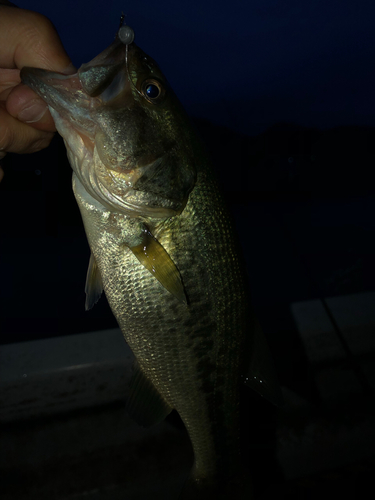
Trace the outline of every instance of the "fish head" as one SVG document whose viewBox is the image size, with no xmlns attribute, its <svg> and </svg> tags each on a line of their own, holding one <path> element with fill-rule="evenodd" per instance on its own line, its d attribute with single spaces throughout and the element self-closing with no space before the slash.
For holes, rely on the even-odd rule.
<svg viewBox="0 0 375 500">
<path fill-rule="evenodd" d="M 21 72 L 21 80 L 44 99 L 49 106 L 58 131 L 64 139 L 72 168 L 88 193 L 109 209 L 132 216 L 140 216 L 162 218 L 178 214 L 183 210 L 196 179 L 196 166 L 197 158 L 194 133 L 184 110 L 155 61 L 141 50 L 131 39 L 126 44 L 121 39 L 121 29 L 129 27 L 122 27 L 113 43 L 90 62 L 82 65 L 76 73 L 69 76 L 40 69 L 24 67 Z"/>
</svg>

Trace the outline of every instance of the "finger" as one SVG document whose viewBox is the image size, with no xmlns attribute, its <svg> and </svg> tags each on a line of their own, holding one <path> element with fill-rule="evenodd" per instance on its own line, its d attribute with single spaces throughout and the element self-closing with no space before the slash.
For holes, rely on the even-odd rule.
<svg viewBox="0 0 375 500">
<path fill-rule="evenodd" d="M 1 49 L 0 58 L 0 67 L 11 69 L 16 68 L 20 69 L 25 66 L 32 66 L 59 72 L 73 72 L 74 70 L 70 60 L 63 47 L 59 37 L 53 25 L 49 19 L 39 13 L 0 5 L 0 45 Z"/>
<path fill-rule="evenodd" d="M 55 130 L 54 124 L 46 105 L 33 91 L 22 85 L 16 86 L 19 82 L 19 69 L 26 65 L 33 66 L 64 73 L 72 73 L 76 71 L 72 65 L 51 22 L 41 14 L 12 7 L 5 7 L 0 4 L 0 67 L 7 69 L 0 69 L 0 100 L 6 100 L 6 104 L 1 103 L 0 116 L 0 149 L 19 153 L 33 152 L 41 149 L 49 144 Z"/>
<path fill-rule="evenodd" d="M 13 88 L 21 83 L 20 75 L 20 71 L 17 69 L 6 69 L 0 68 L 0 100 L 5 101 L 9 94 L 12 89 Z"/>
<path fill-rule="evenodd" d="M 20 83 L 19 69 L 0 69 L 0 100 L 6 100 L 6 108 L 9 114 L 23 122 L 28 124 L 38 129 L 48 131 L 56 131 L 55 126 L 52 118 L 44 101 L 38 96 L 28 87 Z"/>
<path fill-rule="evenodd" d="M 8 96 L 6 103 L 6 109 L 11 116 L 37 129 L 52 132 L 56 131 L 55 125 L 46 103 L 33 91 L 28 87 L 21 84 L 13 89 Z"/>
<path fill-rule="evenodd" d="M 32 153 L 40 150 L 48 146 L 53 136 L 53 132 L 48 132 L 36 129 L 26 124 L 19 121 L 8 113 L 5 108 L 4 103 L 0 103 L 0 152 Z"/>
</svg>

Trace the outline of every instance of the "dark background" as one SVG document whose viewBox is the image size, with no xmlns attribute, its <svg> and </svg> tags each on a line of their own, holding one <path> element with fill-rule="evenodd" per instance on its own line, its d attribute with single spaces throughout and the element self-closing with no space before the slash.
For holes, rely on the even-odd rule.
<svg viewBox="0 0 375 500">
<path fill-rule="evenodd" d="M 111 43 L 117 30 L 121 12 L 125 14 L 127 23 L 135 30 L 137 44 L 158 62 L 189 114 L 207 119 L 245 134 L 256 134 L 279 121 L 296 123 L 306 126 L 325 128 L 341 125 L 374 125 L 375 45 L 373 30 L 375 8 L 373 0 L 316 0 L 312 2 L 296 0 L 210 0 L 193 0 L 186 2 L 142 0 L 138 1 L 122 0 L 105 1 L 71 0 L 46 2 L 42 0 L 20 0 L 16 5 L 41 12 L 52 20 L 73 63 L 78 66 L 90 60 Z"/>
<path fill-rule="evenodd" d="M 270 341 L 277 346 L 280 332 L 294 328 L 288 307 L 292 301 L 374 289 L 374 191 L 371 175 L 374 168 L 374 128 L 375 48 L 373 25 L 375 9 L 372 1 L 346 2 L 330 0 L 312 2 L 286 1 L 190 1 L 94 2 L 66 1 L 62 2 L 20 1 L 18 6 L 40 11 L 53 21 L 72 60 L 78 66 L 94 57 L 113 40 L 122 10 L 135 31 L 137 43 L 158 62 L 207 143 L 239 232 L 247 264 L 254 303 Z M 104 297 L 88 314 L 84 310 L 84 285 L 89 253 L 79 214 L 70 187 L 71 172 L 61 139 L 57 136 L 48 150 L 29 156 L 7 155 L 5 163 L 6 176 L 1 186 L 0 343 L 7 343 L 117 326 Z"/>
<path fill-rule="evenodd" d="M 71 58 L 77 66 L 91 59 L 112 42 L 123 10 L 128 24 L 135 30 L 137 44 L 158 62 L 207 144 L 238 231 L 246 261 L 254 305 L 271 347 L 281 385 L 311 403 L 313 410 L 287 407 L 278 419 L 299 435 L 311 420 L 322 426 L 333 431 L 351 418 L 359 440 L 367 443 L 361 423 L 369 408 L 351 397 L 337 403 L 318 400 L 313 368 L 309 365 L 289 308 L 293 302 L 375 290 L 375 204 L 373 174 L 375 163 L 375 42 L 374 33 L 375 5 L 373 0 L 350 1 L 322 0 L 311 2 L 276 0 L 188 1 L 26 1 L 19 1 L 17 5 L 44 13 L 53 21 Z M 0 187 L 0 344 L 90 331 L 117 326 L 104 296 L 90 312 L 84 312 L 84 288 L 89 251 L 76 203 L 71 190 L 71 172 L 61 138 L 56 136 L 48 150 L 29 156 L 7 155 L 4 162 L 5 177 Z M 244 411 L 249 434 L 253 475 L 260 491 L 280 480 L 271 456 L 275 448 L 276 414 L 265 401 L 254 401 L 254 394 Z M 323 493 L 348 498 L 362 498 L 365 484 L 373 474 L 374 461 L 365 460 L 308 481 L 302 479 L 286 487 L 283 497 L 279 485 L 269 498 L 321 498 Z M 297 438 L 295 444 L 297 456 L 305 443 Z M 370 395 L 366 384 L 361 385 L 366 398 Z M 358 366 L 350 358 L 347 369 Z M 364 444 L 363 457 L 370 455 Z M 321 454 L 327 453 L 322 443 Z"/>
</svg>

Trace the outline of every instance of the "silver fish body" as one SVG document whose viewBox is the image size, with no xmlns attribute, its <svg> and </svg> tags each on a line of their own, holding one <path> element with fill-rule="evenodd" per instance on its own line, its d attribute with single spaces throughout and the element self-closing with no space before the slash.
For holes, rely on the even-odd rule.
<svg viewBox="0 0 375 500">
<path fill-rule="evenodd" d="M 161 420 L 173 409 L 177 410 L 187 428 L 194 451 L 194 466 L 182 498 L 249 498 L 248 480 L 241 461 L 239 425 L 239 390 L 251 356 L 266 362 L 267 354 L 261 337 L 256 333 L 255 320 L 249 309 L 246 281 L 231 222 L 205 154 L 186 115 L 156 63 L 132 42 L 123 44 L 119 35 L 111 46 L 71 77 L 67 77 L 27 67 L 21 73 L 23 81 L 45 98 L 54 117 L 57 129 L 64 138 L 73 170 L 73 188 L 81 213 L 92 254 L 86 287 L 89 308 L 97 300 L 103 288 L 125 338 L 135 355 L 137 363 L 130 386 L 129 412 L 140 424 L 147 425 Z M 260 380 L 262 368 L 256 360 L 251 375 L 252 381 L 259 379 L 265 393 L 274 381 Z"/>
<path fill-rule="evenodd" d="M 236 478 L 241 468 L 239 445 L 239 387 L 243 364 L 241 354 L 245 347 L 245 338 L 247 314 L 242 272 L 236 256 L 236 250 L 227 240 L 229 225 L 216 190 L 199 173 L 197 183 L 181 215 L 149 226 L 153 234 L 172 258 L 182 276 L 188 303 L 180 301 L 164 288 L 124 245 L 121 235 L 126 223 L 122 214 L 112 214 L 87 197 L 75 178 L 74 189 L 84 222 L 87 236 L 101 275 L 106 295 L 126 340 L 135 354 L 140 370 L 146 380 L 137 374 L 133 383 L 134 391 L 130 412 L 138 421 L 146 425 L 165 416 L 174 407 L 186 425 L 194 449 L 195 461 L 193 476 L 198 482 L 220 483 L 219 477 Z M 147 379 L 166 402 L 165 411 L 153 402 L 147 387 Z M 206 207 L 202 207 L 200 196 L 210 195 Z M 231 269 L 224 277 L 222 269 Z M 191 240 L 188 252 L 185 243 Z M 195 218 L 197 210 L 202 217 Z"/>
</svg>

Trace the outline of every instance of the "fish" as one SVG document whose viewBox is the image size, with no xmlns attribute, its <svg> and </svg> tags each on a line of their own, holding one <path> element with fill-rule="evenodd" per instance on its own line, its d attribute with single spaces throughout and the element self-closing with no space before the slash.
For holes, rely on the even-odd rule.
<svg viewBox="0 0 375 500">
<path fill-rule="evenodd" d="M 194 453 L 194 464 L 179 498 L 252 499 L 251 481 L 241 455 L 240 416 L 240 388 L 245 383 L 271 400 L 277 398 L 277 384 L 265 339 L 250 303 L 246 271 L 232 220 L 220 191 L 210 159 L 188 116 L 156 62 L 134 43 L 135 34 L 130 26 L 122 25 L 110 46 L 70 76 L 25 66 L 21 71 L 22 82 L 34 90 L 48 105 L 58 131 L 64 140 L 73 174 L 73 191 L 80 210 L 91 253 L 86 281 L 86 309 L 93 307 L 104 291 L 112 311 L 135 357 L 133 374 L 129 384 L 127 411 L 140 425 L 147 426 L 160 422 L 174 409 L 178 412 L 188 432 Z"/>
</svg>

